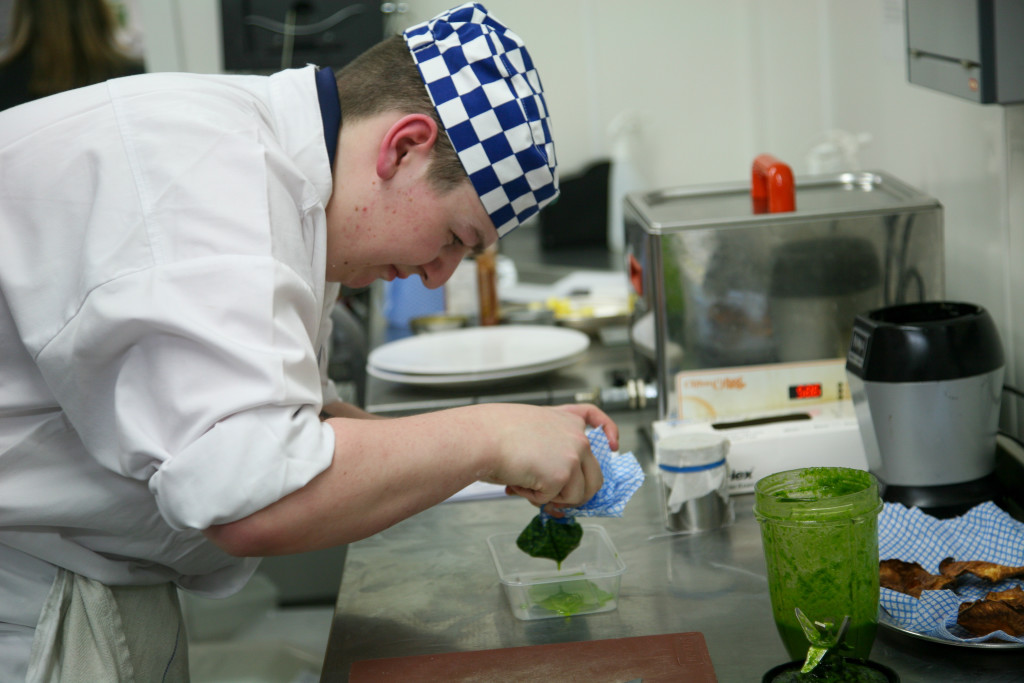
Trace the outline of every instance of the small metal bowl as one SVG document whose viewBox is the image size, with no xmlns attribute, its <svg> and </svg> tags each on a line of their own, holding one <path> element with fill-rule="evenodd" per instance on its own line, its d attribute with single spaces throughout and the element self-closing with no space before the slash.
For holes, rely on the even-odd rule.
<svg viewBox="0 0 1024 683">
<path fill-rule="evenodd" d="M 414 334 L 443 331 L 457 329 L 468 326 L 468 317 L 464 315 L 452 315 L 438 314 L 417 317 L 410 320 L 410 328 Z"/>
</svg>

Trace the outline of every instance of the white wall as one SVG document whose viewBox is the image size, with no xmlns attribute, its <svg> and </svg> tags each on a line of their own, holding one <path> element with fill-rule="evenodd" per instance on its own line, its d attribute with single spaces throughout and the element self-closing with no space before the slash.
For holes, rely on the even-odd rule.
<svg viewBox="0 0 1024 683">
<path fill-rule="evenodd" d="M 866 166 L 883 168 L 940 200 L 944 206 L 947 298 L 970 301 L 986 307 L 997 321 L 1008 358 L 1006 382 L 1019 388 L 1024 380 L 1024 350 L 1015 342 L 1024 339 L 1024 279 L 1018 267 L 1024 252 L 1024 106 L 979 105 L 906 82 L 901 2 L 890 0 L 861 3 L 830 2 L 825 31 L 831 37 L 833 98 L 833 117 L 839 127 L 870 131 L 874 138 L 861 157 Z"/>
<path fill-rule="evenodd" d="M 485 0 L 488 8 L 524 38 L 539 68 L 548 96 L 560 163 L 569 172 L 611 153 L 614 127 L 624 121 L 636 123 L 634 162 L 639 174 L 656 187 L 744 180 L 755 155 L 767 151 L 788 162 L 798 174 L 808 172 L 807 153 L 834 128 L 871 137 L 859 152 L 859 167 L 886 171 L 939 199 L 945 208 L 947 297 L 983 304 L 996 318 L 1008 355 L 1008 383 L 1024 386 L 1024 352 L 1016 349 L 1024 329 L 1024 276 L 1015 265 L 1024 262 L 1024 106 L 979 105 L 906 82 L 903 0 Z M 207 0 L 139 0 L 146 23 L 150 68 L 211 72 L 220 69 L 218 4 Z M 454 4 L 454 0 L 410 0 L 404 26 L 427 18 Z M 185 26 L 187 39 L 168 37 L 175 26 Z"/>
<path fill-rule="evenodd" d="M 199 73 L 216 73 L 222 70 L 220 4 L 218 0 L 134 0 L 137 10 L 141 15 L 141 22 L 144 34 L 146 66 L 149 71 L 185 71 Z"/>
<path fill-rule="evenodd" d="M 798 11 L 815 1 L 774 0 L 770 8 L 755 0 L 513 0 L 491 0 L 485 3 L 489 10 L 523 37 L 540 71 L 551 112 L 560 164 L 569 172 L 611 152 L 613 126 L 624 117 L 637 123 L 636 165 L 643 176 L 656 186 L 738 180 L 746 177 L 753 157 L 773 144 L 806 148 L 819 129 L 824 103 L 818 93 L 820 50 L 815 34 L 816 12 Z M 413 0 L 408 22 L 429 18 L 450 4 L 445 0 Z M 811 41 L 778 40 L 778 49 L 764 50 L 764 41 L 779 32 L 811 35 Z M 787 93 L 801 105 L 793 108 L 772 93 Z"/>
</svg>

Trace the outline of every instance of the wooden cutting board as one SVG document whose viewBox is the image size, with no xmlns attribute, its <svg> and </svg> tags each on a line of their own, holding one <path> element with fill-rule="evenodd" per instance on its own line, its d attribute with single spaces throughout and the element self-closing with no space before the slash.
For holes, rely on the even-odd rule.
<svg viewBox="0 0 1024 683">
<path fill-rule="evenodd" d="M 349 678 L 350 683 L 436 682 L 547 681 L 590 683 L 624 683 L 640 677 L 644 683 L 666 682 L 717 683 L 703 634 L 696 632 L 684 633 L 519 647 L 469 652 L 460 652 L 356 661 L 352 665 Z"/>
</svg>

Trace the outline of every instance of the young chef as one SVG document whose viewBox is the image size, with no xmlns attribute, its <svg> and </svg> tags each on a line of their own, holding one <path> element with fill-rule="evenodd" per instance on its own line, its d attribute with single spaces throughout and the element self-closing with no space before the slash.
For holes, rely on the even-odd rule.
<svg viewBox="0 0 1024 683">
<path fill-rule="evenodd" d="M 419 275 L 430 288 L 443 285 L 465 254 L 488 247 L 557 195 L 554 149 L 540 81 L 519 38 L 478 5 L 466 4 L 382 43 L 338 74 L 311 66 L 266 77 L 153 74 L 120 79 L 39 100 L 0 114 L 0 548 L 0 680 L 87 680 L 185 680 L 188 654 L 174 586 L 212 596 L 230 595 L 249 579 L 261 556 L 298 552 L 356 541 L 433 505 L 475 480 L 498 482 L 535 503 L 580 504 L 601 488 L 601 473 L 584 433 L 586 425 L 602 425 L 617 448 L 616 425 L 594 406 L 544 407 L 488 404 L 388 420 L 373 419 L 354 407 L 331 402 L 324 422 L 323 358 L 336 282 L 359 288 L 376 280 Z"/>
</svg>

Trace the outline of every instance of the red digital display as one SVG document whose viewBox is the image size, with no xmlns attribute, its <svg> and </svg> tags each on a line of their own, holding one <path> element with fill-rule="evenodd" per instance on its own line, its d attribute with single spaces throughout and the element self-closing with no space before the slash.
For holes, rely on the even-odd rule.
<svg viewBox="0 0 1024 683">
<path fill-rule="evenodd" d="M 800 399 L 821 398 L 823 394 L 822 384 L 817 383 L 813 384 L 806 384 L 794 385 L 789 387 L 789 399 Z"/>
</svg>

